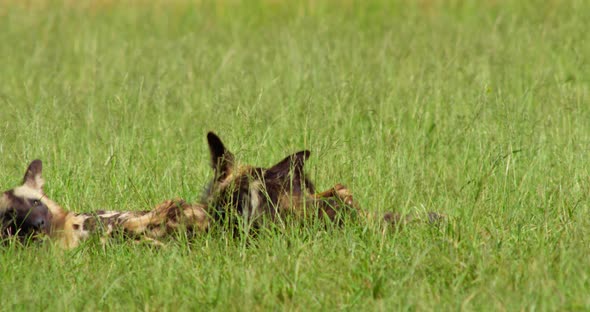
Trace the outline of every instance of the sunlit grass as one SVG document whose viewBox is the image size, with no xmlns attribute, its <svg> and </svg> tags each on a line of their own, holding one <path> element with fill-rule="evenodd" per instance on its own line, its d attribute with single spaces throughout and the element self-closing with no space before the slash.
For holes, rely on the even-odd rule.
<svg viewBox="0 0 590 312">
<path fill-rule="evenodd" d="M 93 242 L 72 251 L 62 251 L 47 244 L 31 247 L 5 246 L 0 253 L 0 310 L 206 310 L 312 309 L 443 310 L 576 310 L 590 307 L 589 219 L 590 161 L 589 44 L 587 34 L 590 6 L 584 1 L 367 1 L 289 1 L 113 2 L 10 1 L 0 8 L 0 184 L 5 190 L 18 184 L 30 159 L 43 159 L 47 194 L 70 210 L 89 211 L 100 209 L 140 210 L 177 196 L 196 202 L 211 175 L 205 132 L 216 131 L 240 161 L 267 167 L 296 151 L 309 148 L 313 154 L 306 168 L 320 190 L 340 182 L 351 187 L 362 207 L 371 211 L 442 212 L 451 217 L 445 227 L 414 226 L 389 235 L 360 225 L 326 230 L 314 227 L 262 234 L 253 244 L 212 232 L 191 242 L 180 240 L 163 248 L 119 243 L 105 248 Z"/>
</svg>

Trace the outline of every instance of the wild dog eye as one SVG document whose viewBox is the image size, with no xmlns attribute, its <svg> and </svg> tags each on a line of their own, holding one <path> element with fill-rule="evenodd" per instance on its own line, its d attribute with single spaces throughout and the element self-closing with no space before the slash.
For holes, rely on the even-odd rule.
<svg viewBox="0 0 590 312">
<path fill-rule="evenodd" d="M 40 200 L 35 199 L 31 201 L 31 202 L 33 206 L 37 206 L 41 205 L 41 204 Z"/>
</svg>

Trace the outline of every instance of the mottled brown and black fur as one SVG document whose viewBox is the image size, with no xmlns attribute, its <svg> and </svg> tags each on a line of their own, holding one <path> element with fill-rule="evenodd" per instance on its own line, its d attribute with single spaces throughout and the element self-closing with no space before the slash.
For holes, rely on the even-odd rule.
<svg viewBox="0 0 590 312">
<path fill-rule="evenodd" d="M 408 223 L 424 220 L 431 223 L 436 223 L 443 219 L 443 215 L 431 212 L 426 220 L 415 214 L 404 215 L 395 212 L 379 213 L 374 213 L 361 210 L 347 187 L 337 184 L 330 189 L 322 192 L 316 192 L 314 186 L 304 172 L 304 164 L 311 154 L 307 150 L 298 152 L 287 157 L 270 168 L 257 167 L 237 164 L 235 157 L 224 145 L 218 136 L 211 132 L 207 136 L 211 157 L 211 165 L 216 175 L 205 192 L 204 201 L 213 217 L 217 220 L 227 220 L 227 216 L 238 215 L 250 225 L 259 226 L 262 220 L 269 220 L 281 223 L 285 219 L 308 220 L 328 220 L 339 223 L 345 218 L 368 222 L 376 222 L 387 227 L 397 228 Z"/>
<path fill-rule="evenodd" d="M 42 168 L 41 161 L 35 160 L 29 166 L 24 176 L 22 185 L 10 190 L 3 192 L 0 202 L 0 239 L 15 237 L 24 242 L 36 238 L 38 234 L 48 233 L 50 227 L 51 215 L 48 208 L 42 201 L 42 188 L 43 182 L 40 176 Z"/>
<path fill-rule="evenodd" d="M 148 240 L 154 242 L 179 230 L 185 231 L 190 234 L 207 230 L 209 223 L 209 218 L 203 205 L 197 204 L 191 204 L 179 199 L 166 201 L 158 205 L 154 209 L 145 211 L 99 211 L 84 213 L 79 213 L 67 211 L 46 196 L 43 191 L 42 164 L 41 160 L 35 160 L 30 165 L 25 176 L 23 185 L 12 190 L 5 192 L 0 200 L 0 215 L 2 222 L 2 236 L 16 235 L 22 237 L 38 234 L 46 234 L 64 248 L 74 248 L 82 242 L 92 236 L 99 236 L 103 241 L 115 235 L 134 240 Z"/>
<path fill-rule="evenodd" d="M 164 201 L 151 210 L 141 211 L 105 211 L 101 210 L 93 212 L 83 213 L 65 212 L 59 217 L 54 217 L 52 224 L 52 237 L 56 238 L 62 246 L 69 248 L 76 247 L 83 241 L 93 236 L 98 236 L 104 242 L 111 237 L 118 237 L 135 241 L 145 240 L 156 243 L 160 239 L 171 235 L 177 231 L 185 231 L 187 235 L 192 236 L 193 234 L 206 231 L 209 225 L 209 218 L 203 205 L 191 204 L 179 199 Z"/>
<path fill-rule="evenodd" d="M 290 155 L 270 168 L 259 167 L 237 164 L 234 156 L 224 145 L 218 136 L 211 132 L 207 136 L 211 157 L 211 164 L 215 173 L 215 177 L 206 191 L 204 201 L 216 220 L 224 220 L 229 215 L 236 214 L 247 220 L 248 224 L 259 225 L 261 221 L 269 219 L 275 222 L 281 222 L 286 219 L 326 219 L 334 221 L 338 220 L 342 213 L 351 214 L 357 213 L 358 209 L 348 189 L 340 184 L 325 192 L 316 193 L 313 185 L 304 172 L 304 165 L 311 153 L 306 150 Z"/>
</svg>

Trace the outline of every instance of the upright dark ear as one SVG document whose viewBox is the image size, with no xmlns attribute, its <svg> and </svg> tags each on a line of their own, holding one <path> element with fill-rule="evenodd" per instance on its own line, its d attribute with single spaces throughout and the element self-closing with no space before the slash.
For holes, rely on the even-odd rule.
<svg viewBox="0 0 590 312">
<path fill-rule="evenodd" d="M 40 190 L 42 189 L 44 182 L 41 175 L 42 173 L 42 161 L 37 159 L 31 162 L 25 174 L 23 179 L 23 183 L 32 188 Z"/>
<path fill-rule="evenodd" d="M 287 157 L 266 171 L 265 178 L 284 179 L 292 175 L 294 181 L 300 181 L 304 176 L 303 169 L 305 162 L 310 156 L 310 151 L 307 150 L 298 152 Z"/>
<path fill-rule="evenodd" d="M 212 132 L 207 133 L 207 138 L 211 156 L 211 166 L 215 171 L 218 178 L 222 178 L 230 172 L 233 167 L 234 163 L 234 158 L 233 154 L 226 149 L 221 140 L 217 135 Z"/>
</svg>

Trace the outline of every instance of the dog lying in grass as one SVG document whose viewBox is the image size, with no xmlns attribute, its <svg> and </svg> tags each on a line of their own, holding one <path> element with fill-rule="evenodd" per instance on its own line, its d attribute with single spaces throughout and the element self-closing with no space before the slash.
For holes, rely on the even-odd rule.
<svg viewBox="0 0 590 312">
<path fill-rule="evenodd" d="M 327 191 L 316 194 L 313 185 L 304 173 L 303 167 L 310 154 L 307 150 L 290 155 L 270 168 L 257 167 L 248 165 L 238 165 L 234 156 L 225 146 L 221 140 L 216 134 L 209 132 L 207 137 L 211 158 L 211 165 L 214 171 L 214 178 L 205 192 L 204 201 L 213 217 L 218 222 L 225 220 L 233 215 L 242 217 L 245 224 L 257 227 L 265 220 L 281 223 L 288 219 L 304 220 L 309 219 L 325 219 L 337 222 L 342 211 L 357 212 L 358 209 L 349 190 L 340 184 Z"/>
<path fill-rule="evenodd" d="M 2 238 L 13 236 L 18 237 L 22 240 L 45 234 L 64 248 L 71 248 L 76 247 L 83 241 L 97 234 L 103 240 L 117 235 L 135 240 L 146 240 L 157 243 L 158 239 L 168 236 L 179 229 L 192 233 L 206 231 L 209 226 L 209 219 L 203 205 L 185 203 L 182 199 L 168 200 L 147 211 L 98 211 L 86 213 L 68 212 L 46 196 L 43 191 L 42 164 L 41 160 L 34 160 L 29 166 L 25 175 L 23 185 L 5 192 L 0 201 L 0 219 L 2 223 Z"/>
<path fill-rule="evenodd" d="M 402 215 L 398 213 L 390 212 L 383 214 L 376 214 L 361 210 L 355 201 L 350 190 L 341 184 L 337 184 L 329 190 L 317 193 L 314 186 L 304 172 L 304 165 L 311 153 L 306 150 L 290 155 L 273 166 L 268 168 L 237 164 L 235 157 L 225 146 L 221 140 L 216 134 L 209 132 L 207 137 L 211 158 L 211 165 L 215 173 L 214 178 L 206 190 L 203 203 L 207 206 L 213 218 L 218 223 L 222 220 L 229 220 L 228 217 L 235 216 L 250 228 L 257 228 L 266 220 L 283 225 L 285 220 L 327 220 L 338 223 L 345 219 L 360 218 L 366 221 L 377 222 L 395 227 L 423 219 L 415 215 Z M 442 215 L 435 213 L 429 213 L 427 221 L 434 223 L 443 219 Z"/>
</svg>

